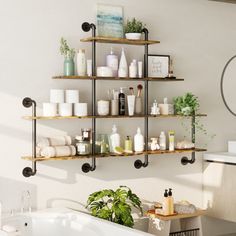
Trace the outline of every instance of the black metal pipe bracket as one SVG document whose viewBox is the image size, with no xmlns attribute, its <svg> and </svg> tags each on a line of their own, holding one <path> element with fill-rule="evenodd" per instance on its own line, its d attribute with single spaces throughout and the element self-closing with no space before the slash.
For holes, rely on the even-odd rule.
<svg viewBox="0 0 236 236">
<path fill-rule="evenodd" d="M 187 159 L 189 158 L 185 156 L 183 158 L 182 156 L 181 163 L 182 165 L 193 164 L 194 164 L 196 160 L 195 156 L 195 152 L 194 151 L 191 155 L 191 159 Z"/>
<path fill-rule="evenodd" d="M 85 173 L 87 173 L 91 171 L 95 171 L 96 169 L 96 161 L 95 152 L 96 132 L 96 118 L 93 117 L 92 120 L 92 164 L 86 163 L 83 164 L 81 170 Z M 92 113 L 94 117 L 96 114 L 96 80 L 92 80 Z M 92 75 L 95 76 L 96 76 L 96 42 L 94 39 L 92 42 Z M 85 21 L 82 25 L 82 30 L 85 32 L 89 32 L 91 29 L 92 31 L 92 37 L 96 37 L 96 28 L 95 24 L 86 22 Z"/>
<path fill-rule="evenodd" d="M 36 165 L 36 161 L 34 160 L 36 157 L 36 119 L 33 119 L 32 122 L 32 167 L 25 167 L 22 172 L 23 176 L 26 177 L 34 176 L 37 172 Z M 32 107 L 32 116 L 35 117 L 36 117 L 36 102 L 30 98 L 28 97 L 27 97 L 23 99 L 22 104 L 24 107 L 28 108 Z"/>
<path fill-rule="evenodd" d="M 144 131 L 145 147 L 145 151 L 148 151 L 148 102 L 148 80 L 146 80 L 144 85 L 145 95 L 145 99 L 144 110 L 145 116 Z M 148 154 L 145 154 L 144 158 L 144 162 L 143 162 L 139 159 L 134 162 L 134 166 L 136 169 L 140 169 L 142 167 L 146 168 L 147 167 L 149 163 L 148 158 Z M 144 53 L 144 77 L 147 78 L 148 76 L 148 44 L 145 44 Z M 145 28 L 141 31 L 144 33 L 145 40 L 148 41 L 148 36 L 149 32 L 147 28 Z"/>
<path fill-rule="evenodd" d="M 149 164 L 148 159 L 148 155 L 145 155 L 144 158 L 144 162 L 143 162 L 139 159 L 134 162 L 134 166 L 136 169 L 140 169 L 142 167 L 146 168 L 148 165 Z"/>
</svg>

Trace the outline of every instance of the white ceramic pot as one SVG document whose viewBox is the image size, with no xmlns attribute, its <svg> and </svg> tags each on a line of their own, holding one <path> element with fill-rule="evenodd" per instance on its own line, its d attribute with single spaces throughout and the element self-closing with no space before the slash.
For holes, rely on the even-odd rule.
<svg viewBox="0 0 236 236">
<path fill-rule="evenodd" d="M 109 115 L 109 101 L 101 100 L 97 102 L 97 111 L 98 115 L 103 116 Z"/>
<path fill-rule="evenodd" d="M 127 33 L 125 34 L 126 38 L 127 39 L 136 40 L 140 40 L 141 38 L 141 33 Z"/>
<path fill-rule="evenodd" d="M 74 106 L 74 115 L 77 116 L 82 116 L 80 117 L 85 116 L 89 115 L 87 113 L 87 103 L 75 103 Z"/>
<path fill-rule="evenodd" d="M 57 115 L 57 103 L 43 103 L 43 116 L 48 117 L 53 117 Z"/>
<path fill-rule="evenodd" d="M 59 106 L 59 115 L 62 116 L 72 116 L 72 104 L 70 103 L 60 103 Z"/>
</svg>

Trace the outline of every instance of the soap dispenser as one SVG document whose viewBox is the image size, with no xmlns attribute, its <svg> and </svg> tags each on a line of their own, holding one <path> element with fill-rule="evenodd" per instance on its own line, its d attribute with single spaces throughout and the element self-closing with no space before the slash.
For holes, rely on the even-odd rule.
<svg viewBox="0 0 236 236">
<path fill-rule="evenodd" d="M 117 132 L 117 128 L 116 125 L 113 125 L 112 130 L 112 134 L 110 136 L 110 140 L 109 138 L 110 144 L 109 143 L 110 148 L 110 152 L 112 153 L 115 153 L 115 149 L 116 147 L 120 147 L 120 136 Z"/>
<path fill-rule="evenodd" d="M 160 150 L 166 150 L 166 136 L 164 131 L 161 131 L 159 138 L 159 142 Z"/>
<path fill-rule="evenodd" d="M 134 137 L 134 151 L 137 152 L 143 152 L 144 150 L 144 138 L 142 134 L 141 135 L 141 130 L 138 126 L 137 133 Z"/>
<path fill-rule="evenodd" d="M 169 209 L 169 214 L 172 215 L 174 214 L 174 200 L 172 194 L 172 190 L 173 189 L 169 188 L 168 195 Z"/>
<path fill-rule="evenodd" d="M 119 98 L 119 115 L 125 115 L 125 101 L 126 103 L 125 99 L 124 88 L 121 87 L 120 90 L 118 98 Z"/>
<path fill-rule="evenodd" d="M 114 54 L 112 46 L 111 49 L 110 54 L 108 54 L 106 58 L 106 62 L 107 66 L 111 68 L 112 70 L 113 77 L 117 77 L 118 73 L 118 56 Z"/>
<path fill-rule="evenodd" d="M 118 77 L 128 77 L 128 66 L 124 50 L 124 48 L 122 48 L 121 56 L 120 60 L 118 73 Z"/>
<path fill-rule="evenodd" d="M 169 190 L 165 189 L 163 202 L 162 207 L 162 212 L 164 216 L 165 214 L 165 216 L 169 215 L 169 202 L 168 195 L 168 191 Z"/>
</svg>

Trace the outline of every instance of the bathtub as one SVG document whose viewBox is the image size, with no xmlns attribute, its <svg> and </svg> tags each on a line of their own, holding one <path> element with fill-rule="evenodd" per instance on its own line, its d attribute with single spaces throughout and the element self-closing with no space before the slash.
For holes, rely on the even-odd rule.
<svg viewBox="0 0 236 236">
<path fill-rule="evenodd" d="M 0 232 L 0 236 L 17 236 L 15 235 L 24 236 L 142 236 L 150 236 L 153 234 L 150 234 L 123 226 L 110 222 L 94 217 L 88 214 L 75 211 L 68 209 L 52 209 L 54 208 L 45 210 L 27 214 L 24 214 L 8 218 L 9 219 L 3 219 L 3 224 L 13 225 L 17 229 L 17 233 L 6 234 L 2 231 Z"/>
</svg>

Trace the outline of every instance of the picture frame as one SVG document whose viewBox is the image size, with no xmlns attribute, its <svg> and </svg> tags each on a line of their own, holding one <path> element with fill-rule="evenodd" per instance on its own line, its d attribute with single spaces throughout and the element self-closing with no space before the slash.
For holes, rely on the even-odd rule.
<svg viewBox="0 0 236 236">
<path fill-rule="evenodd" d="M 96 16 L 97 24 L 98 36 L 102 37 L 106 37 L 123 38 L 124 36 L 124 11 L 122 6 L 113 5 L 98 3 L 97 6 Z"/>
<path fill-rule="evenodd" d="M 170 70 L 170 56 L 168 55 L 161 55 L 149 54 L 148 57 L 148 77 L 157 78 L 165 78 L 169 76 Z"/>
</svg>

